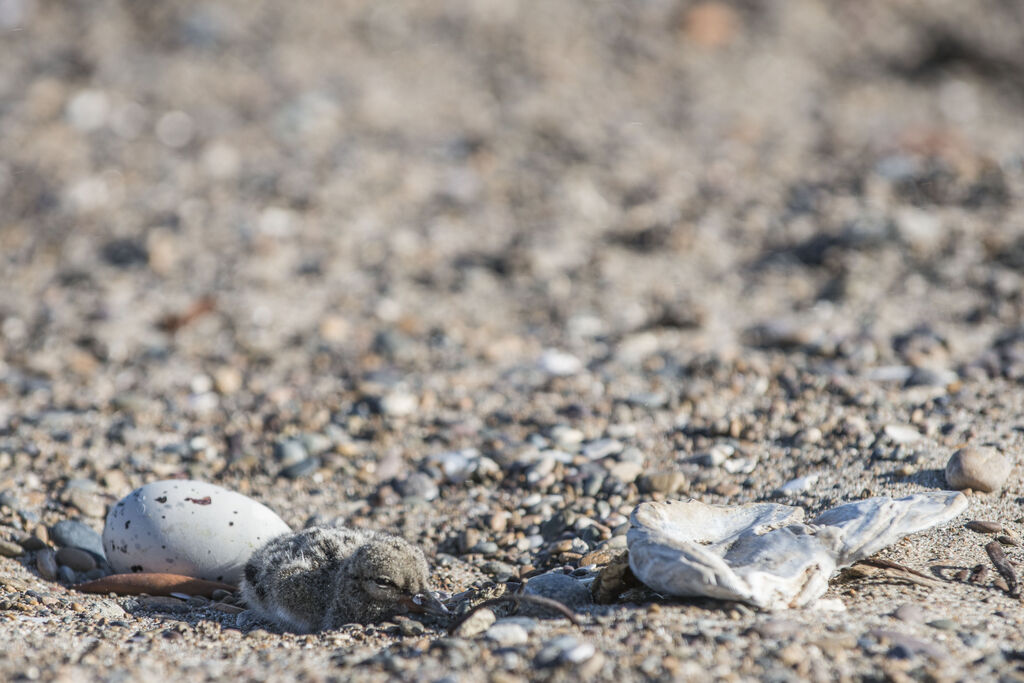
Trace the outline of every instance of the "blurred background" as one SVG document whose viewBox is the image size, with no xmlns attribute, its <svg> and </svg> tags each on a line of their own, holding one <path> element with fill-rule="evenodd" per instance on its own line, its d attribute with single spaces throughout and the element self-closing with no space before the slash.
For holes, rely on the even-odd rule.
<svg viewBox="0 0 1024 683">
<path fill-rule="evenodd" d="M 500 413 L 503 398 L 468 398 L 471 386 L 493 386 L 498 372 L 537 360 L 556 376 L 611 362 L 641 371 L 618 381 L 608 369 L 603 391 L 644 392 L 701 354 L 731 360 L 755 348 L 799 348 L 840 369 L 928 366 L 941 373 L 930 381 L 1018 373 L 1024 224 L 1021 208 L 1024 82 L 1024 5 L 1014 2 L 628 0 L 623 2 L 468 0 L 436 2 L 172 2 L 0 0 L 0 355 L 7 419 L 37 402 L 65 406 L 120 406 L 133 399 L 136 416 L 170 406 L 227 421 L 261 415 L 273 432 L 304 411 L 302 396 L 346 413 L 368 394 L 407 391 L 382 409 L 398 415 L 446 406 L 462 415 Z M 360 383 L 377 388 L 339 398 Z"/>
</svg>

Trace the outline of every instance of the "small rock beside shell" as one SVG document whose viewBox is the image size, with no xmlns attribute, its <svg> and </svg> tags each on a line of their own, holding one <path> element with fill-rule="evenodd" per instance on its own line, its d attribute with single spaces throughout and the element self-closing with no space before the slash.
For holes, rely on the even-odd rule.
<svg viewBox="0 0 1024 683">
<path fill-rule="evenodd" d="M 983 492 L 991 492 L 1002 489 L 1010 475 L 1012 466 L 1009 460 L 993 448 L 968 446 L 960 449 L 952 455 L 945 468 L 945 477 L 950 487 L 957 490 L 971 489 Z"/>
</svg>

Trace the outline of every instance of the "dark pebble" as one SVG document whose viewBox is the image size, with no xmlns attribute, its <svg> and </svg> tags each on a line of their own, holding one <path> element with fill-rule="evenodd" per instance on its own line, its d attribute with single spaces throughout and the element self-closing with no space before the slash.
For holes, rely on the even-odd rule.
<svg viewBox="0 0 1024 683">
<path fill-rule="evenodd" d="M 311 474 L 319 468 L 321 463 L 320 459 L 316 457 L 311 457 L 283 468 L 278 475 L 290 479 L 297 479 Z"/>
<path fill-rule="evenodd" d="M 104 561 L 105 555 L 100 534 L 81 522 L 73 520 L 62 520 L 50 528 L 50 537 L 54 544 L 60 547 L 70 547 L 85 550 Z"/>
</svg>

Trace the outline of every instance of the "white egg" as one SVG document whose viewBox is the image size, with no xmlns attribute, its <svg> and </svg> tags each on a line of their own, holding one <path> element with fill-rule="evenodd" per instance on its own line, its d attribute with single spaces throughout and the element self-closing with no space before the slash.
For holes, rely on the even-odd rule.
<svg viewBox="0 0 1024 683">
<path fill-rule="evenodd" d="M 205 482 L 186 480 L 167 480 L 148 484 L 137 489 L 110 508 L 103 533 L 103 546 L 110 564 L 116 572 L 168 572 L 233 584 L 239 584 L 246 561 L 254 551 L 272 538 L 290 531 L 289 526 L 269 508 L 241 494 Z"/>
</svg>

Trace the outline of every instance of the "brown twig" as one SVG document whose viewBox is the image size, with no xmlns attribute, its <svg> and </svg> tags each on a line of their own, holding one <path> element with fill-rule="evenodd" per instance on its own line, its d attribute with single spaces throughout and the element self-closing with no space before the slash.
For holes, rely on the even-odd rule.
<svg viewBox="0 0 1024 683">
<path fill-rule="evenodd" d="M 884 569 L 889 569 L 914 575 L 930 581 L 938 581 L 935 577 L 898 563 L 892 561 L 879 558 L 870 558 L 859 561 L 857 564 L 862 564 Z"/>
<path fill-rule="evenodd" d="M 985 550 L 996 569 L 1006 582 L 1007 588 L 1007 593 L 1012 597 L 1020 597 L 1021 593 L 1019 581 L 1015 570 L 1003 551 L 1001 544 L 997 541 L 992 541 L 985 546 Z"/>
<path fill-rule="evenodd" d="M 518 608 L 521 603 L 528 603 L 548 608 L 559 613 L 567 618 L 576 626 L 580 626 L 580 622 L 572 611 L 562 603 L 556 600 L 539 596 L 518 593 L 500 596 L 480 603 L 476 605 L 449 626 L 448 630 L 449 636 L 453 633 L 474 614 L 481 609 L 497 606 L 508 603 L 512 603 Z"/>
<path fill-rule="evenodd" d="M 216 304 L 215 299 L 211 296 L 203 296 L 191 304 L 187 310 L 177 314 L 169 314 L 162 318 L 157 324 L 160 329 L 169 334 L 173 334 L 202 316 L 213 311 Z"/>
</svg>

